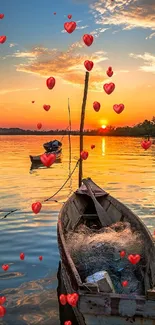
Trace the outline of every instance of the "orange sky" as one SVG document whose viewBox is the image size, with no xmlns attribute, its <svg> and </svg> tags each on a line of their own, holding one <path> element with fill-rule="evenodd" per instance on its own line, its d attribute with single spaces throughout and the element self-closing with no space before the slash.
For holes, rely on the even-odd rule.
<svg viewBox="0 0 155 325">
<path fill-rule="evenodd" d="M 38 122 L 42 123 L 45 130 L 55 128 L 66 128 L 68 124 L 67 102 L 70 97 L 72 128 L 78 129 L 83 95 L 83 84 L 85 76 L 85 69 L 82 63 L 87 59 L 94 61 L 94 67 L 90 73 L 90 79 L 86 113 L 85 128 L 97 128 L 106 123 L 113 126 L 132 125 L 146 119 L 151 119 L 155 113 L 154 108 L 155 94 L 154 90 L 155 80 L 155 58 L 153 51 L 154 36 L 152 32 L 155 27 L 146 1 L 141 1 L 145 7 L 145 14 L 141 16 L 133 16 L 134 9 L 129 0 L 127 9 L 127 1 L 119 0 L 123 3 L 121 8 L 115 3 L 112 7 L 109 1 L 105 4 L 103 0 L 98 0 L 90 13 L 90 7 L 87 3 L 83 4 L 68 4 L 67 12 L 72 12 L 78 27 L 71 35 L 63 32 L 63 24 L 68 19 L 58 12 L 53 21 L 52 13 L 53 9 L 45 8 L 46 14 L 47 22 L 43 22 L 45 38 L 37 32 L 41 20 L 33 20 L 34 16 L 30 17 L 31 31 L 28 27 L 24 11 L 24 4 L 20 14 L 21 21 L 12 21 L 12 27 L 8 27 L 7 23 L 12 19 L 11 10 L 18 12 L 19 1 L 16 0 L 14 6 L 6 8 L 4 1 L 5 18 L 0 22 L 4 35 L 6 31 L 8 38 L 5 44 L 0 44 L 0 67 L 1 71 L 0 90 L 0 127 L 18 127 L 26 129 L 35 129 Z M 82 41 L 82 36 L 86 33 L 94 34 L 94 41 L 91 47 L 86 47 Z M 103 83 L 115 82 L 116 88 L 110 96 L 103 91 Z M 56 77 L 56 84 L 53 90 L 49 90 L 46 86 L 46 80 L 50 76 Z M 118 115 L 113 111 L 113 105 L 121 103 L 125 105 L 124 111 Z M 93 101 L 100 101 L 101 108 L 98 113 L 93 110 Z M 112 66 L 114 73 L 111 79 L 107 77 L 106 72 L 108 66 Z M 128 25 L 124 28 L 125 22 L 121 21 L 123 12 L 128 15 L 129 21 Z M 52 106 L 47 113 L 43 108 L 44 103 Z M 51 20 L 51 28 L 56 34 L 52 33 L 47 25 L 49 17 Z M 106 17 L 106 11 L 111 10 L 111 18 Z M 37 8 L 36 16 L 42 8 Z M 84 5 L 85 14 L 81 14 Z M 104 24 L 104 15 L 106 19 L 106 28 Z M 95 15 L 99 14 L 98 22 Z M 30 102 L 35 99 L 34 105 Z"/>
</svg>

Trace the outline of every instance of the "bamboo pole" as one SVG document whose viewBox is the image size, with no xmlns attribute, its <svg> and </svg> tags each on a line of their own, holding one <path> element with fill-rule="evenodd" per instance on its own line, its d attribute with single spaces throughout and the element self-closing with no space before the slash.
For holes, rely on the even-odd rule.
<svg viewBox="0 0 155 325">
<path fill-rule="evenodd" d="M 82 150 L 83 152 L 83 134 L 84 126 L 85 112 L 87 97 L 88 90 L 89 76 L 89 72 L 86 72 L 85 77 L 85 84 L 84 89 L 83 100 L 81 112 L 81 116 L 80 129 L 80 154 Z M 82 166 L 83 162 L 80 156 L 79 167 L 79 187 L 81 186 L 82 182 L 83 174 L 83 170 Z"/>
</svg>

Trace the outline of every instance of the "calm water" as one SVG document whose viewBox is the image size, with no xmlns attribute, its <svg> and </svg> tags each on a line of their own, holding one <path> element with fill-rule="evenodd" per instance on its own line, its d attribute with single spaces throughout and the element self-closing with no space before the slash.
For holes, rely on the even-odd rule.
<svg viewBox="0 0 155 325">
<path fill-rule="evenodd" d="M 56 276 L 59 259 L 59 254 L 57 246 L 56 226 L 58 213 L 62 205 L 70 193 L 77 188 L 77 169 L 72 179 L 56 197 L 59 203 L 51 201 L 44 203 L 42 210 L 38 215 L 34 215 L 31 210 L 31 203 L 38 201 L 42 201 L 54 194 L 61 186 L 68 176 L 68 137 L 63 138 L 63 156 L 61 164 L 56 164 L 48 169 L 40 169 L 30 173 L 30 167 L 29 154 L 35 155 L 42 153 L 42 144 L 52 139 L 48 136 L 0 136 L 0 209 L 10 210 L 18 207 L 19 211 L 0 221 L 0 265 L 9 263 L 10 269 L 6 273 L 0 268 L 0 295 L 5 295 L 7 299 L 6 307 L 7 313 L 0 324 L 7 325 L 38 324 L 45 325 L 50 324 L 55 325 L 59 324 L 57 301 L 56 294 L 57 280 Z M 90 177 L 117 198 L 121 200 L 140 216 L 153 233 L 155 226 L 155 145 L 145 152 L 141 147 L 140 143 L 141 139 L 128 138 L 92 137 L 85 137 L 85 147 L 89 152 L 89 158 L 84 163 L 84 177 Z M 74 136 L 72 140 L 72 168 L 74 168 L 78 154 L 78 137 Z M 20 252 L 25 252 L 25 260 L 21 261 L 19 257 Z M 90 148 L 91 144 L 96 144 L 96 148 L 92 151 Z M 43 255 L 41 263 L 37 257 Z M 0 218 L 5 215 L 1 211 Z"/>
</svg>

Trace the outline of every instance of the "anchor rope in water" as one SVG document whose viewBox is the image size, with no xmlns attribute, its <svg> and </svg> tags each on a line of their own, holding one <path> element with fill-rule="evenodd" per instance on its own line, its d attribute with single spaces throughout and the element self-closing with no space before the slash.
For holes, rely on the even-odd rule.
<svg viewBox="0 0 155 325">
<path fill-rule="evenodd" d="M 57 200 L 52 200 L 52 198 L 58 194 L 60 192 L 70 179 L 78 166 L 80 160 L 79 158 L 75 165 L 73 169 L 63 184 L 53 195 L 46 199 L 41 202 L 46 202 L 51 200 L 51 201 L 63 204 L 66 202 L 60 202 Z M 4 210 L 0 210 L 0 212 L 7 212 L 6 215 L 1 218 L 1 220 L 6 218 L 9 215 L 17 211 L 21 211 L 21 209 L 15 209 L 8 211 Z"/>
</svg>

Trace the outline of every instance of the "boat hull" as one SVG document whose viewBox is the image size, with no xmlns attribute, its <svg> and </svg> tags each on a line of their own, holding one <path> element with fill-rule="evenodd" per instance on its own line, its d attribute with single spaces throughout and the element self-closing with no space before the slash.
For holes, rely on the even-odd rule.
<svg viewBox="0 0 155 325">
<path fill-rule="evenodd" d="M 59 288 L 59 295 L 64 293 L 64 286 L 65 288 L 65 293 L 68 294 L 75 292 L 79 293 L 79 299 L 77 307 L 71 308 L 77 321 L 78 322 L 74 324 L 85 325 L 125 325 L 133 323 L 136 325 L 140 325 L 144 324 L 149 325 L 155 325 L 155 250 L 153 239 L 147 228 L 138 216 L 137 216 L 128 208 L 116 199 L 111 196 L 103 190 L 96 186 L 96 184 L 90 182 L 94 194 L 108 215 L 113 217 L 113 224 L 121 220 L 130 222 L 138 231 L 142 232 L 145 238 L 146 244 L 146 256 L 148 256 L 148 264 L 146 268 L 145 281 L 145 295 L 141 296 L 98 292 L 98 288 L 94 285 L 85 285 L 82 281 L 73 261 L 69 253 L 65 239 L 65 233 L 71 229 L 75 229 L 85 215 L 84 214 L 85 201 L 89 195 L 86 188 L 83 186 L 72 195 L 67 201 L 62 208 L 59 215 L 57 228 L 58 238 L 58 243 L 61 259 L 61 268 L 59 271 L 59 278 L 63 279 L 63 286 Z M 71 314 L 67 315 L 64 308 L 63 313 L 68 320 Z M 153 293 L 150 295 L 149 290 Z M 74 319 L 70 319 L 74 323 Z"/>
<path fill-rule="evenodd" d="M 45 167 L 41 161 L 40 156 L 41 155 L 35 156 L 31 156 L 30 154 L 30 159 L 32 164 L 31 165 L 31 169 L 38 168 L 38 167 L 42 167 L 46 168 Z M 56 155 L 56 159 L 55 163 L 59 163 L 61 162 L 62 154 L 62 149 L 58 149 L 60 150 L 48 153 L 46 154 L 54 154 Z"/>
</svg>

